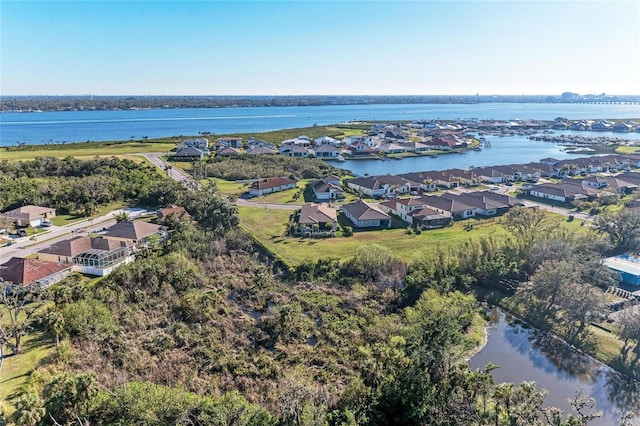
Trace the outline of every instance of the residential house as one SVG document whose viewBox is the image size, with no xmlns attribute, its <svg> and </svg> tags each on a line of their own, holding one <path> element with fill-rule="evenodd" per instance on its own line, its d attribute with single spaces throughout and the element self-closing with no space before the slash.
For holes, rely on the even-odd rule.
<svg viewBox="0 0 640 426">
<path fill-rule="evenodd" d="M 423 143 L 419 142 L 412 141 L 410 142 L 406 142 L 402 143 L 402 146 L 407 149 L 407 151 L 418 153 L 422 153 L 426 152 L 430 150 L 429 146 Z"/>
<path fill-rule="evenodd" d="M 576 200 L 580 200 L 591 199 L 597 197 L 597 190 L 583 185 L 578 181 L 565 180 L 559 183 L 552 183 L 536 185 L 529 189 L 529 195 L 540 198 L 563 202 L 570 202 Z"/>
<path fill-rule="evenodd" d="M 249 196 L 254 197 L 258 196 L 262 196 L 270 193 L 282 191 L 297 187 L 297 181 L 291 179 L 280 177 L 271 177 L 269 178 L 261 179 L 254 182 L 252 184 L 249 191 Z"/>
<path fill-rule="evenodd" d="M 422 197 L 418 198 L 395 199 L 395 212 L 401 219 L 415 227 L 419 227 L 423 229 L 432 229 L 445 227 L 450 225 L 452 221 L 452 216 L 450 212 L 428 207 L 424 199 Z M 391 204 L 387 207 L 391 208 Z"/>
<path fill-rule="evenodd" d="M 272 155 L 276 154 L 275 150 L 272 149 L 267 147 L 256 146 L 252 146 L 246 151 L 246 155 Z"/>
<path fill-rule="evenodd" d="M 421 183 L 412 181 L 403 177 L 391 175 L 382 175 L 378 176 L 350 179 L 352 180 L 347 181 L 347 186 L 370 197 L 375 198 L 393 197 L 397 194 L 409 193 L 417 190 L 421 188 Z"/>
<path fill-rule="evenodd" d="M 198 148 L 188 147 L 181 147 L 173 154 L 172 159 L 175 161 L 198 161 L 202 160 L 204 156 L 204 152 Z"/>
<path fill-rule="evenodd" d="M 297 221 L 298 227 L 297 232 L 322 232 L 324 231 L 335 232 L 337 228 L 337 210 L 323 202 L 322 204 L 308 204 L 302 206 Z M 314 227 L 318 228 L 314 231 Z"/>
<path fill-rule="evenodd" d="M 15 285 L 29 285 L 36 284 L 42 287 L 48 287 L 60 281 L 70 274 L 72 268 L 72 264 L 57 262 L 52 262 L 36 259 L 12 257 L 6 262 L 0 265 L 0 278 Z"/>
<path fill-rule="evenodd" d="M 334 159 L 340 157 L 341 153 L 341 150 L 332 145 L 327 144 L 323 144 L 310 149 L 314 156 L 321 159 Z"/>
<path fill-rule="evenodd" d="M 475 217 L 476 213 L 476 208 L 467 204 L 461 199 L 457 197 L 433 196 L 423 196 L 422 198 L 426 206 L 440 212 L 449 212 L 454 220 L 465 219 Z"/>
<path fill-rule="evenodd" d="M 394 143 L 386 143 L 381 145 L 380 145 L 379 149 L 378 147 L 379 152 L 384 152 L 382 153 L 389 154 L 404 153 L 408 150 L 406 148 L 398 144 Z"/>
<path fill-rule="evenodd" d="M 227 147 L 222 149 L 217 152 L 217 156 L 224 157 L 236 157 L 242 155 L 243 153 L 240 149 L 232 147 Z"/>
<path fill-rule="evenodd" d="M 377 227 L 385 226 L 390 228 L 391 224 L 391 217 L 383 211 L 375 204 L 366 202 L 362 200 L 359 200 L 353 203 L 342 205 L 341 210 L 346 217 L 353 223 L 356 228 Z"/>
<path fill-rule="evenodd" d="M 624 254 L 619 256 L 606 258 L 603 263 L 610 269 L 620 274 L 620 280 L 624 283 L 640 287 L 640 258 L 638 258 L 629 254 Z"/>
<path fill-rule="evenodd" d="M 322 136 L 322 137 L 314 139 L 314 142 L 315 146 L 326 145 L 330 145 L 336 147 L 340 146 L 341 142 L 337 139 L 327 136 Z"/>
<path fill-rule="evenodd" d="M 196 148 L 203 152 L 204 154 L 209 155 L 209 143 L 208 139 L 204 138 L 192 138 L 188 139 L 184 139 L 177 149 L 189 147 Z"/>
<path fill-rule="evenodd" d="M 495 166 L 490 167 L 481 167 L 473 168 L 472 173 L 484 182 L 492 183 L 497 184 L 512 181 L 514 180 L 514 172 L 512 168 L 507 167 Z"/>
<path fill-rule="evenodd" d="M 377 148 L 371 147 L 361 142 L 357 142 L 350 145 L 346 148 L 347 152 L 352 156 L 356 157 L 357 156 L 368 156 L 377 155 L 379 151 Z"/>
<path fill-rule="evenodd" d="M 169 207 L 162 208 L 157 211 L 157 216 L 160 221 L 165 220 L 169 216 L 173 214 L 176 218 L 181 219 L 189 216 L 188 212 L 186 211 L 184 207 L 171 204 Z"/>
<path fill-rule="evenodd" d="M 222 137 L 217 139 L 218 143 L 217 147 L 220 147 L 220 149 L 225 148 L 231 147 L 234 148 L 242 148 L 242 138 L 240 137 Z"/>
<path fill-rule="evenodd" d="M 56 216 L 56 211 L 54 208 L 32 205 L 26 205 L 15 209 L 0 213 L 0 217 L 12 220 L 15 225 L 19 227 L 25 227 L 29 226 L 36 227 L 41 225 L 43 221 L 48 220 Z"/>
<path fill-rule="evenodd" d="M 279 148 L 279 154 L 291 157 L 302 158 L 307 158 L 310 153 L 309 149 L 305 147 L 296 145 L 284 145 Z"/>
<path fill-rule="evenodd" d="M 127 240 L 123 240 L 112 238 L 90 238 L 91 248 L 73 257 L 74 270 L 86 274 L 98 276 L 106 276 L 112 272 L 121 265 L 129 263 L 135 259 L 134 252 L 134 242 Z M 81 237 L 85 239 L 90 237 Z"/>
<path fill-rule="evenodd" d="M 433 191 L 437 190 L 437 183 L 428 176 L 422 172 L 413 172 L 411 173 L 407 173 L 398 175 L 398 177 L 414 182 L 419 184 L 418 190 L 429 192 L 427 191 Z"/>
<path fill-rule="evenodd" d="M 134 261 L 134 243 L 130 241 L 100 237 L 77 236 L 70 239 L 57 242 L 37 253 L 38 259 L 45 261 L 72 264 L 74 271 L 97 276 L 106 276 L 120 265 Z"/>
<path fill-rule="evenodd" d="M 162 226 L 146 222 L 133 220 L 135 221 L 121 221 L 110 227 L 104 235 L 105 238 L 113 239 L 119 241 L 130 242 L 139 247 L 147 245 L 151 239 L 158 237 L 164 239 L 166 235 L 164 228 Z"/>
<path fill-rule="evenodd" d="M 308 148 L 312 146 L 312 143 L 309 137 L 304 135 L 296 138 L 286 140 L 282 142 L 282 146 L 297 146 L 301 147 Z"/>
<path fill-rule="evenodd" d="M 275 145 L 272 143 L 258 139 L 253 137 L 249 137 L 248 140 L 248 144 L 249 148 L 257 147 L 266 148 L 273 150 L 275 150 Z"/>
<path fill-rule="evenodd" d="M 340 185 L 335 183 L 335 181 L 331 178 L 322 178 L 324 179 L 317 180 L 310 182 L 308 186 L 310 187 L 314 195 L 315 201 L 328 201 L 333 200 L 340 199 L 344 198 L 344 191 Z"/>
</svg>

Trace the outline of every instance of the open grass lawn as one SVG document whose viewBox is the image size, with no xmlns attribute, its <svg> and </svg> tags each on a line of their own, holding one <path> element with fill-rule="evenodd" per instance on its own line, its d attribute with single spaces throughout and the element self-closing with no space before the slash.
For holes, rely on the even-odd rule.
<svg viewBox="0 0 640 426">
<path fill-rule="evenodd" d="M 55 217 L 51 219 L 52 224 L 58 226 L 63 226 L 87 219 L 88 218 L 82 215 L 78 215 L 62 214 Z M 96 217 L 104 215 L 113 210 L 122 208 L 128 206 L 128 204 L 120 202 L 111 203 L 104 206 L 98 207 L 98 213 L 94 216 Z"/>
<path fill-rule="evenodd" d="M 640 146 L 620 146 L 616 148 L 615 152 L 618 153 L 624 154 L 628 154 L 640 151 Z"/>
<path fill-rule="evenodd" d="M 342 258 L 353 256 L 359 246 L 369 244 L 379 244 L 388 248 L 397 256 L 408 261 L 423 250 L 431 250 L 437 246 L 446 247 L 466 242 L 470 239 L 492 236 L 498 238 L 503 238 L 508 234 L 497 219 L 472 219 L 454 222 L 454 226 L 442 229 L 426 230 L 419 235 L 406 233 L 406 223 L 395 219 L 391 229 L 379 229 L 355 232 L 351 237 L 338 236 L 334 238 L 322 239 L 295 238 L 284 235 L 292 211 L 267 209 L 256 207 L 244 207 L 239 207 L 241 227 L 251 234 L 263 245 L 290 266 L 294 266 L 308 258 L 317 258 L 331 256 Z M 553 219 L 563 226 L 575 231 L 586 232 L 586 228 L 581 226 L 580 221 L 568 222 L 566 217 L 558 214 L 549 214 Z M 473 229 L 469 231 L 465 230 L 466 225 L 473 225 Z M 339 217 L 342 226 L 345 218 Z"/>
<path fill-rule="evenodd" d="M 0 157 L 4 160 L 28 160 L 43 156 L 63 158 L 69 156 L 76 157 L 111 156 L 128 155 L 147 152 L 166 152 L 176 147 L 176 143 L 153 143 L 135 142 L 109 143 L 91 142 L 85 143 L 61 145 L 43 145 L 28 147 L 31 149 L 14 149 L 0 148 Z"/>
<path fill-rule="evenodd" d="M 246 183 L 238 183 L 234 181 L 230 181 L 222 179 L 216 178 L 209 178 L 209 180 L 215 182 L 216 185 L 219 192 L 225 195 L 233 195 L 238 196 L 243 193 L 248 191 L 250 184 Z"/>
<path fill-rule="evenodd" d="M 311 180 L 309 179 L 305 179 L 298 181 L 298 186 L 295 188 L 268 194 L 263 196 L 251 198 L 251 200 L 258 203 L 269 203 L 302 205 L 306 203 L 313 202 L 312 195 L 311 193 L 311 198 L 305 195 L 305 191 L 308 184 Z M 296 199 L 294 198 L 297 192 L 300 196 Z"/>
<path fill-rule="evenodd" d="M 3 362 L 0 372 L 0 411 L 4 409 L 13 410 L 9 402 L 18 394 L 30 375 L 40 364 L 44 360 L 49 356 L 54 353 L 55 347 L 53 339 L 37 328 L 24 335 L 22 351 L 19 355 L 10 355 L 8 348 L 5 346 L 5 353 L 6 357 Z M 6 316 L 0 320 L 4 323 L 10 322 Z"/>
<path fill-rule="evenodd" d="M 407 235 L 404 227 L 392 229 L 382 229 L 366 231 L 356 231 L 352 237 L 338 237 L 326 239 L 311 239 L 287 237 L 283 235 L 292 212 L 285 210 L 267 210 L 262 208 L 244 207 L 239 207 L 241 226 L 266 247 L 290 266 L 294 266 L 308 258 L 317 258 L 329 256 L 344 258 L 353 256 L 359 246 L 369 244 L 379 244 L 390 249 L 399 257 L 405 259 L 410 259 L 417 253 L 423 250 L 429 250 L 438 245 L 445 247 L 450 245 L 464 242 L 471 238 L 478 238 L 482 236 L 494 236 L 501 238 L 506 235 L 506 231 L 493 219 L 456 222 L 452 227 L 436 230 L 423 231 L 421 235 Z M 470 231 L 464 231 L 465 224 L 473 224 L 474 228 Z"/>
</svg>

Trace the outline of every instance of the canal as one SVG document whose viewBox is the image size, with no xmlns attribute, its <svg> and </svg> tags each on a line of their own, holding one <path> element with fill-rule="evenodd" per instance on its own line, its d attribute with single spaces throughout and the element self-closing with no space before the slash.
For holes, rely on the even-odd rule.
<svg viewBox="0 0 640 426">
<path fill-rule="evenodd" d="M 620 413 L 631 412 L 636 414 L 632 424 L 640 426 L 640 382 L 623 376 L 607 366 L 583 354 L 548 334 L 532 328 L 500 310 L 492 309 L 486 346 L 469 360 L 472 370 L 482 370 L 490 362 L 501 367 L 491 372 L 497 383 L 510 382 L 517 384 L 526 381 L 535 381 L 539 389 L 544 389 L 548 392 L 545 398 L 545 406 L 555 406 L 566 412 L 573 412 L 567 400 L 574 397 L 577 391 L 596 400 L 594 411 L 601 411 L 603 416 L 593 421 L 588 425 L 607 426 L 619 424 Z"/>
</svg>

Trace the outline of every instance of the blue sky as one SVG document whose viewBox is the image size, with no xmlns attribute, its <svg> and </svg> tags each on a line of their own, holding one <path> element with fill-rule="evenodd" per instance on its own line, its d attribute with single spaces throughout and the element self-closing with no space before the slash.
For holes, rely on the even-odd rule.
<svg viewBox="0 0 640 426">
<path fill-rule="evenodd" d="M 379 95 L 434 94 L 558 94 L 566 90 L 581 93 L 640 94 L 640 2 L 500 1 L 496 2 L 376 1 L 221 2 L 209 1 L 0 1 L 0 92 L 4 95 L 35 94 L 78 94 L 205 95 L 364 94 Z"/>
</svg>

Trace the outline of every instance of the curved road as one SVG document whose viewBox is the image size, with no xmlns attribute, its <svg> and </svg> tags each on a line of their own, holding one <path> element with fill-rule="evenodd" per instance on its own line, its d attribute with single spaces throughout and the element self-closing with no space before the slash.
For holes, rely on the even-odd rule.
<svg viewBox="0 0 640 426">
<path fill-rule="evenodd" d="M 193 180 L 192 177 L 183 171 L 177 168 L 172 166 L 163 159 L 162 160 L 163 153 L 145 153 L 139 155 L 143 156 L 156 166 L 165 172 L 170 177 L 177 181 L 182 182 L 188 185 L 197 185 L 200 189 L 201 185 Z M 298 205 L 273 203 L 263 203 L 242 198 L 237 198 L 235 202 L 237 206 L 258 207 L 267 209 L 296 210 L 302 206 Z"/>
</svg>

